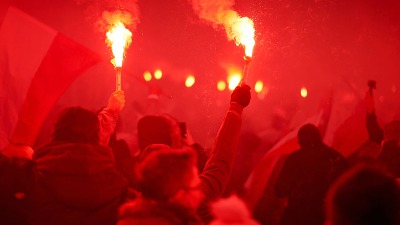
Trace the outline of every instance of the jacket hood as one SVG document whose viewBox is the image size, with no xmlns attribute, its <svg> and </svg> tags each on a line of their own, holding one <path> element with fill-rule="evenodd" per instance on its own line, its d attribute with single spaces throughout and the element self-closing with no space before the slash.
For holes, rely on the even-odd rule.
<svg viewBox="0 0 400 225">
<path fill-rule="evenodd" d="M 112 153 L 110 149 L 99 145 L 67 143 L 58 142 L 49 144 L 37 150 L 34 154 L 33 159 L 36 165 L 35 168 L 38 182 L 42 185 L 45 190 L 58 201 L 68 206 L 80 209 L 92 209 L 106 204 L 121 197 L 126 190 L 127 186 L 127 182 L 123 176 L 117 171 L 115 167 Z"/>
</svg>

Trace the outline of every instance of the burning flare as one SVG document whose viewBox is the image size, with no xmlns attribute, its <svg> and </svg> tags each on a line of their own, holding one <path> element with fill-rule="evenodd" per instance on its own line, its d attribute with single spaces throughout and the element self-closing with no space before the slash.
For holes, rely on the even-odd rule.
<svg viewBox="0 0 400 225">
<path fill-rule="evenodd" d="M 121 21 L 115 21 L 117 22 L 113 23 L 111 27 L 107 33 L 106 32 L 108 46 L 112 45 L 111 46 L 114 57 L 115 58 L 111 60 L 111 62 L 114 66 L 116 69 L 116 90 L 121 90 L 121 80 L 122 66 L 124 55 L 125 49 L 131 44 L 132 40 L 132 34 L 124 25 Z"/>
<path fill-rule="evenodd" d="M 234 0 L 190 0 L 193 8 L 200 18 L 212 23 L 215 28 L 222 25 L 225 29 L 227 36 L 229 40 L 235 40 L 236 45 L 243 45 L 245 52 L 244 60 L 243 77 L 242 82 L 247 82 L 248 73 L 249 67 L 249 63 L 251 62 L 253 51 L 255 44 L 255 33 L 254 22 L 250 18 L 246 17 L 241 17 L 233 8 L 234 4 Z"/>
<path fill-rule="evenodd" d="M 252 57 L 254 45 L 255 45 L 255 38 L 254 40 L 255 33 L 254 24 L 252 20 L 247 17 L 241 17 L 243 18 L 239 18 L 232 24 L 230 32 L 231 34 L 230 36 L 234 38 L 236 43 L 236 45 L 241 45 L 244 47 L 245 51 L 245 56 L 248 57 Z"/>
<path fill-rule="evenodd" d="M 244 46 L 245 50 L 245 57 L 251 57 L 255 43 L 254 37 L 255 32 L 254 25 L 253 21 L 247 17 L 242 17 L 233 9 L 234 5 L 234 0 L 188 0 L 191 2 L 193 9 L 198 16 L 203 19 L 211 23 L 215 28 L 222 25 L 225 29 L 227 36 L 229 40 L 235 40 L 236 44 Z"/>
<path fill-rule="evenodd" d="M 111 62 L 115 67 L 122 67 L 122 64 L 124 56 L 125 49 L 131 44 L 132 40 L 132 33 L 126 28 L 122 22 L 118 21 L 110 29 L 107 33 L 106 33 L 108 46 L 111 46 L 114 57 L 115 58 L 111 60 Z"/>
</svg>

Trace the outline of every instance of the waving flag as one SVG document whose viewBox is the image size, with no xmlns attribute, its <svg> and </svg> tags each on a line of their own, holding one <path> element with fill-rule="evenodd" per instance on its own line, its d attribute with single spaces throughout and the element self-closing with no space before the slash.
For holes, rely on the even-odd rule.
<svg viewBox="0 0 400 225">
<path fill-rule="evenodd" d="M 79 75 L 100 61 L 100 57 L 98 55 L 70 39 L 42 24 L 20 10 L 13 7 L 9 7 L 1 24 L 0 31 L 0 71 L 2 75 L 0 86 L 0 147 L 3 148 L 10 140 L 14 143 L 19 143 L 33 146 L 44 120 L 58 99 Z"/>
</svg>

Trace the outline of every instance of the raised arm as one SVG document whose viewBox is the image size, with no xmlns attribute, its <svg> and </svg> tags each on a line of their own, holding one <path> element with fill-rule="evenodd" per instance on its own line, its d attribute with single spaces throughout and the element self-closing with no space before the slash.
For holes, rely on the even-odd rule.
<svg viewBox="0 0 400 225">
<path fill-rule="evenodd" d="M 125 96 L 123 91 L 121 90 L 117 90 L 109 97 L 108 104 L 99 114 L 98 116 L 99 124 L 99 134 L 100 144 L 104 146 L 107 146 L 111 135 L 112 135 L 115 130 L 116 124 L 118 120 L 119 116 L 119 114 L 122 110 L 125 104 Z"/>
<path fill-rule="evenodd" d="M 366 121 L 366 125 L 370 140 L 379 144 L 381 144 L 381 143 L 383 139 L 383 130 L 378 123 L 375 111 L 374 102 L 373 96 L 371 91 L 367 91 L 365 99 L 367 111 Z"/>
<path fill-rule="evenodd" d="M 228 182 L 234 159 L 242 121 L 241 118 L 243 108 L 249 104 L 251 96 L 250 91 L 250 87 L 246 85 L 236 87 L 231 96 L 230 107 L 223 121 L 216 138 L 208 160 L 203 171 L 200 176 L 203 183 L 203 191 L 207 201 L 214 200 L 221 195 Z"/>
</svg>

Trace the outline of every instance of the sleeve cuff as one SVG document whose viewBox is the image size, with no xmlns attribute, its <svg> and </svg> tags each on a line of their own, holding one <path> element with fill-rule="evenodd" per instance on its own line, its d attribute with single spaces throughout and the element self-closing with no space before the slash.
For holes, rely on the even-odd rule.
<svg viewBox="0 0 400 225">
<path fill-rule="evenodd" d="M 243 111 L 243 107 L 239 104 L 235 102 L 231 102 L 230 104 L 229 111 L 230 112 L 237 114 L 239 116 L 241 116 Z"/>
</svg>

